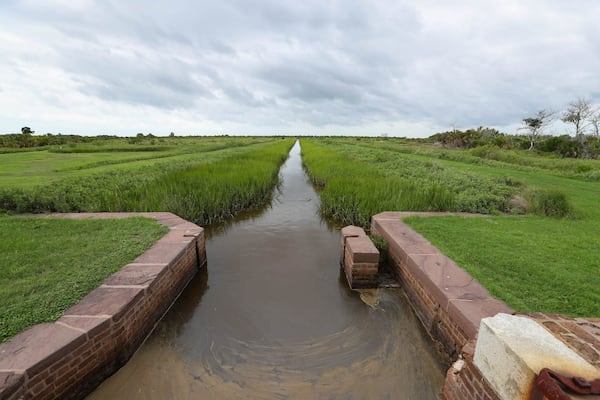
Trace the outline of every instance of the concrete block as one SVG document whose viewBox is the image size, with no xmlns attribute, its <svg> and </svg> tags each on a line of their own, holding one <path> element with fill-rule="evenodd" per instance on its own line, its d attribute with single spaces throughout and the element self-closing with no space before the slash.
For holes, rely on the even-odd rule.
<svg viewBox="0 0 600 400">
<path fill-rule="evenodd" d="M 168 270 L 168 264 L 164 263 L 160 264 L 146 264 L 132 263 L 125 266 L 106 279 L 104 284 L 110 286 L 125 286 L 130 285 L 147 286 L 153 283 L 160 276 Z"/>
<path fill-rule="evenodd" d="M 341 236 L 341 243 L 340 241 L 342 252 L 343 252 L 345 248 L 346 243 L 346 239 L 352 237 L 357 237 L 366 236 L 365 232 L 362 228 L 355 226 L 350 225 L 350 226 L 343 227 L 340 232 Z"/>
<path fill-rule="evenodd" d="M 55 362 L 66 356 L 80 345 L 86 341 L 85 333 L 62 325 L 51 323 L 45 323 L 36 325 L 17 335 L 7 342 L 0 344 L 0 371 L 17 372 L 15 373 L 25 372 L 30 376 L 34 375 Z"/>
<path fill-rule="evenodd" d="M 379 263 L 379 252 L 375 246 L 368 237 L 364 236 L 365 237 L 351 237 L 346 240 L 346 250 L 350 256 L 350 260 L 354 263 Z"/>
<path fill-rule="evenodd" d="M 474 363 L 502 400 L 510 400 L 529 399 L 530 392 L 536 374 L 543 368 L 549 368 L 566 375 L 579 376 L 589 379 L 596 379 L 600 375 L 600 370 L 591 365 L 535 321 L 527 317 L 515 316 L 501 313 L 493 317 L 482 319 L 479 331 L 474 358 Z"/>
<path fill-rule="evenodd" d="M 132 286 L 120 288 L 102 287 L 95 289 L 87 295 L 78 303 L 65 311 L 63 315 L 108 316 L 114 318 L 119 318 L 125 312 L 134 306 L 143 297 L 144 288 Z"/>
</svg>

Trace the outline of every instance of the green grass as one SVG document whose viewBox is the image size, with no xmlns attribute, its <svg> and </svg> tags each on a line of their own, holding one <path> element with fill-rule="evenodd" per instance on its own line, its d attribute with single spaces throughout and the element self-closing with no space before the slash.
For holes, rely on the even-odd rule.
<svg viewBox="0 0 600 400">
<path fill-rule="evenodd" d="M 20 213 L 100 211 L 169 211 L 198 224 L 205 225 L 224 220 L 244 210 L 261 206 L 268 201 L 272 189 L 278 182 L 278 170 L 293 143 L 293 139 L 256 138 L 207 138 L 197 142 L 182 141 L 176 152 L 150 152 L 148 156 L 143 152 L 89 152 L 63 153 L 39 152 L 0 154 L 2 168 L 9 176 L 0 175 L 0 211 Z M 30 180 L 38 183 L 32 185 Z"/>
<path fill-rule="evenodd" d="M 102 283 L 105 278 L 125 265 L 152 246 L 168 229 L 147 218 L 69 220 L 63 219 L 11 217 L 0 217 L 0 252 L 2 261 L 0 268 L 0 341 L 5 341 L 17 333 L 34 324 L 56 320 L 65 310 Z"/>
<path fill-rule="evenodd" d="M 426 157 L 417 158 L 385 149 L 371 148 L 349 142 L 349 139 L 311 139 L 302 141 L 303 160 L 310 178 L 315 185 L 322 188 L 320 192 L 322 213 L 342 225 L 352 224 L 368 227 L 371 215 L 387 210 L 440 211 L 455 211 L 489 213 L 510 211 L 509 202 L 512 196 L 519 193 L 521 184 L 502 177 L 487 177 L 464 170 L 459 170 L 445 167 L 439 162 Z"/>
<path fill-rule="evenodd" d="M 9 189 L 27 189 L 37 186 L 61 181 L 68 178 L 79 179 L 93 175 L 133 171 L 137 173 L 141 170 L 156 167 L 176 168 L 180 165 L 210 161 L 220 156 L 237 152 L 240 148 L 263 143 L 273 142 L 274 138 L 191 137 L 189 138 L 161 139 L 162 143 L 153 146 L 145 143 L 133 145 L 127 143 L 126 139 L 98 141 L 94 144 L 86 144 L 55 146 L 42 149 L 34 148 L 38 151 L 15 151 L 3 153 L 0 150 L 0 188 Z M 13 149 L 3 149 L 8 151 Z"/>
<path fill-rule="evenodd" d="M 518 311 L 559 313 L 577 317 L 600 317 L 600 281 L 598 241 L 600 237 L 600 225 L 573 219 L 556 220 L 537 216 L 516 217 L 467 218 L 451 217 L 418 218 L 412 217 L 405 219 L 408 224 L 426 237 L 445 254 L 454 260 L 487 288 L 492 295 L 503 300 L 510 306 Z"/>
<path fill-rule="evenodd" d="M 572 316 L 600 317 L 600 248 L 597 243 L 600 236 L 600 184 L 595 178 L 600 169 L 600 160 L 564 160 L 523 152 L 449 150 L 411 144 L 393 140 L 344 138 L 340 139 L 314 139 L 302 141 L 305 164 L 314 183 L 321 188 L 322 212 L 343 224 L 354 223 L 368 228 L 370 216 L 382 211 L 405 210 L 432 210 L 481 212 L 496 215 L 488 218 L 462 218 L 450 217 L 410 218 L 406 221 L 484 284 L 492 294 L 519 311 L 560 313 Z M 517 195 L 529 201 L 529 215 L 497 216 L 512 212 L 510 199 Z"/>
</svg>

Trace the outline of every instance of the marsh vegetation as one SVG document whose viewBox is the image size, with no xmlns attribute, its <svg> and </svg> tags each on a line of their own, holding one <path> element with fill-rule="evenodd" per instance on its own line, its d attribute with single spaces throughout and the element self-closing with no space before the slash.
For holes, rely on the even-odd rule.
<svg viewBox="0 0 600 400">
<path fill-rule="evenodd" d="M 600 253 L 597 244 L 600 233 L 600 181 L 600 161 L 560 158 L 523 150 L 505 150 L 491 145 L 469 149 L 446 149 L 436 145 L 391 138 L 312 138 L 302 140 L 304 164 L 313 183 L 320 188 L 323 216 L 336 220 L 339 225 L 354 224 L 369 228 L 370 216 L 383 211 L 459 211 L 489 214 L 489 218 L 440 217 L 428 218 L 410 218 L 406 221 L 485 285 L 495 297 L 502 299 L 516 310 L 531 312 L 539 311 L 561 313 L 573 316 L 600 316 L 600 275 L 597 270 Z"/>
</svg>

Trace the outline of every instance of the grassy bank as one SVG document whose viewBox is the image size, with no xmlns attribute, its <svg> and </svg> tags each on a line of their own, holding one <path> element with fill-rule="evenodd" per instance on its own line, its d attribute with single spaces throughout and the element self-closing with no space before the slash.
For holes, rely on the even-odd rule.
<svg viewBox="0 0 600 400">
<path fill-rule="evenodd" d="M 343 138 L 302 140 L 305 164 L 314 183 L 321 188 L 322 210 L 325 215 L 334 218 L 341 224 L 353 223 L 368 227 L 370 215 L 386 210 L 439 211 L 465 211 L 516 215 L 469 219 L 453 217 L 410 218 L 406 221 L 483 283 L 491 293 L 519 311 L 540 311 L 561 313 L 573 316 L 600 316 L 600 276 L 598 272 L 600 225 L 600 186 L 595 177 L 600 168 L 600 162 L 589 160 L 563 160 L 522 152 L 451 150 L 407 144 L 392 140 Z M 527 215 L 518 215 L 526 210 L 513 204 L 516 195 L 527 205 Z M 556 210 L 562 218 L 544 216 L 555 215 Z"/>
<path fill-rule="evenodd" d="M 278 170 L 292 144 L 293 139 L 256 138 L 207 138 L 194 141 L 180 139 L 177 146 L 169 143 L 157 151 L 125 151 L 116 145 L 103 147 L 104 151 L 72 148 L 72 153 L 57 153 L 50 149 L 46 151 L 0 154 L 0 211 L 19 213 L 32 212 L 127 211 L 169 211 L 202 225 L 213 223 L 234 215 L 243 210 L 265 204 L 277 179 Z"/>
<path fill-rule="evenodd" d="M 0 216 L 0 253 L 2 257 L 0 268 L 0 340 L 4 341 L 33 324 L 56 320 L 64 311 L 100 284 L 108 276 L 151 247 L 168 230 L 152 220 L 144 218 L 133 218 L 109 220 L 92 219 L 80 220 L 12 217 Z"/>
<path fill-rule="evenodd" d="M 449 169 L 432 159 L 415 160 L 393 151 L 354 144 L 348 139 L 311 139 L 302 141 L 303 159 L 310 178 L 315 185 L 321 188 L 321 208 L 323 215 L 334 220 L 343 225 L 352 224 L 368 227 L 371 215 L 387 210 L 440 211 L 457 211 L 487 213 L 497 213 L 511 211 L 510 199 L 520 192 L 522 184 L 507 177 L 487 177 L 464 170 Z"/>
</svg>

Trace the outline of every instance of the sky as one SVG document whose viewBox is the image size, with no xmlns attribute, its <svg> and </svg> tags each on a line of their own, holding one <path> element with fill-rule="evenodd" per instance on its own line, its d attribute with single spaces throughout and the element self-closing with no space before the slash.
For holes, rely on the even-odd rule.
<svg viewBox="0 0 600 400">
<path fill-rule="evenodd" d="M 158 1 L 136 0 L 0 0 L 0 133 L 18 132 L 25 125 L 39 133 L 132 136 L 139 132 L 158 135 L 247 134 L 304 134 L 426 137 L 440 131 L 488 126 L 514 134 L 522 119 L 542 109 L 560 111 L 578 97 L 600 104 L 600 0 L 501 0 L 490 1 L 462 0 L 382 1 L 180 0 Z"/>
</svg>

